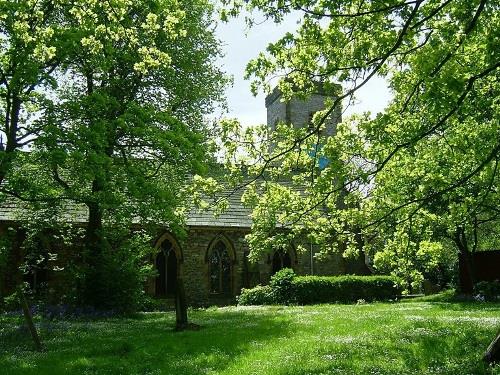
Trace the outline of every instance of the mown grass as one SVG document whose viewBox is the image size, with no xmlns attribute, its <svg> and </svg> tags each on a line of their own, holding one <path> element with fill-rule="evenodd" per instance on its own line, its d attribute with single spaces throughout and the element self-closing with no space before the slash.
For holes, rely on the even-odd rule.
<svg viewBox="0 0 500 375">
<path fill-rule="evenodd" d="M 41 353 L 34 352 L 26 330 L 22 325 L 22 318 L 0 315 L 0 374 L 7 374 L 267 374 L 475 374 L 500 374 L 500 366 L 488 367 L 481 362 L 481 355 L 500 327 L 500 304 L 489 304 L 429 302 L 409 302 L 354 305 L 329 305 L 298 307 L 226 307 L 192 311 L 190 315 L 192 321 L 202 325 L 199 331 L 173 332 L 174 313 L 147 313 L 128 318 L 114 318 L 102 320 L 38 321 L 46 350 Z"/>
</svg>

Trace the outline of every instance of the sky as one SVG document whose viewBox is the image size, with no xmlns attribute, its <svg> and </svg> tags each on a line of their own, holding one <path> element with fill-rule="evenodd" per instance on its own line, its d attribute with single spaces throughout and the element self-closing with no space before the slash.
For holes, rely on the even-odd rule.
<svg viewBox="0 0 500 375">
<path fill-rule="evenodd" d="M 295 30 L 297 25 L 298 16 L 293 16 L 285 19 L 282 24 L 277 25 L 270 21 L 263 22 L 249 30 L 246 25 L 243 17 L 232 19 L 227 23 L 219 23 L 217 30 L 217 36 L 222 42 L 225 55 L 220 61 L 222 68 L 228 74 L 233 76 L 234 81 L 233 86 L 226 91 L 229 109 L 227 117 L 236 118 L 245 126 L 266 123 L 265 94 L 261 93 L 255 98 L 250 91 L 250 82 L 243 78 L 246 65 L 248 61 L 257 56 L 259 52 L 264 51 L 268 43 L 276 41 L 284 32 Z M 385 81 L 380 78 L 370 80 L 358 93 L 356 105 L 348 107 L 343 116 L 358 112 L 370 111 L 374 114 L 383 110 L 391 97 Z"/>
<path fill-rule="evenodd" d="M 296 29 L 299 16 L 293 15 L 285 19 L 279 26 L 271 21 L 263 22 L 249 30 L 246 25 L 243 16 L 233 18 L 227 23 L 219 23 L 216 32 L 217 36 L 222 42 L 225 55 L 219 62 L 225 72 L 233 77 L 234 81 L 233 86 L 227 89 L 226 94 L 228 102 L 229 112 L 225 117 L 237 118 L 243 126 L 262 124 L 266 123 L 265 94 L 261 93 L 254 98 L 250 90 L 250 82 L 243 78 L 246 65 L 251 59 L 256 57 L 260 51 L 264 51 L 268 43 L 275 41 L 286 32 Z M 383 79 L 377 78 L 369 81 L 357 94 L 357 105 L 348 107 L 343 116 L 358 112 L 370 111 L 373 115 L 384 109 L 391 96 L 386 83 Z"/>
</svg>

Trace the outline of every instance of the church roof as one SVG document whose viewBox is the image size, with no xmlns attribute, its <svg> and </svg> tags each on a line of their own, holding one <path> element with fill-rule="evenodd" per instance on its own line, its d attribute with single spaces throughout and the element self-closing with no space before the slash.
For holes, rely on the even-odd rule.
<svg viewBox="0 0 500 375">
<path fill-rule="evenodd" d="M 243 206 L 241 200 L 243 189 L 233 191 L 226 191 L 221 194 L 222 197 L 227 198 L 228 204 L 227 209 L 221 214 L 215 217 L 214 211 L 210 209 L 206 210 L 192 209 L 188 215 L 186 225 L 194 227 L 250 228 L 252 223 L 250 215 L 252 210 Z M 25 206 L 22 202 L 12 197 L 8 197 L 4 202 L 0 203 L 0 222 L 18 222 L 23 215 L 23 206 Z M 86 223 L 88 215 L 87 209 L 84 205 L 73 203 L 67 203 L 64 212 L 64 219 L 74 223 Z"/>
<path fill-rule="evenodd" d="M 241 188 L 234 191 L 227 190 L 220 195 L 227 199 L 228 204 L 227 209 L 222 214 L 215 216 L 213 210 L 193 210 L 188 214 L 187 223 L 188 226 L 218 227 L 245 228 L 250 228 L 252 224 L 252 220 L 250 216 L 251 210 L 242 204 L 241 199 L 244 189 Z"/>
</svg>

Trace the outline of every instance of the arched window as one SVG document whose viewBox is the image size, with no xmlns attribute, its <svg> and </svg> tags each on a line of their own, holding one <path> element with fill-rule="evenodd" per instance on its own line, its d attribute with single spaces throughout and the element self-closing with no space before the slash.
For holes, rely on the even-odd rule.
<svg viewBox="0 0 500 375">
<path fill-rule="evenodd" d="M 284 268 L 291 268 L 292 266 L 292 260 L 290 255 L 288 251 L 285 251 L 279 250 L 274 252 L 272 260 L 272 274 L 274 274 L 280 270 Z"/>
<path fill-rule="evenodd" d="M 155 295 L 158 297 L 162 297 L 173 296 L 175 293 L 177 278 L 177 257 L 172 243 L 167 239 L 162 242 L 162 243 L 156 258 L 155 263 L 157 274 L 158 274 L 155 281 Z"/>
<path fill-rule="evenodd" d="M 259 264 L 255 262 L 250 262 L 248 258 L 249 254 L 249 250 L 246 250 L 243 255 L 243 274 L 244 278 L 243 283 L 243 287 L 248 288 L 252 288 L 259 284 L 260 284 L 260 277 Z"/>
<path fill-rule="evenodd" d="M 218 294 L 231 295 L 232 276 L 232 262 L 226 245 L 222 240 L 218 240 L 209 250 L 209 253 L 207 259 L 208 260 L 210 292 L 214 294 Z"/>
</svg>

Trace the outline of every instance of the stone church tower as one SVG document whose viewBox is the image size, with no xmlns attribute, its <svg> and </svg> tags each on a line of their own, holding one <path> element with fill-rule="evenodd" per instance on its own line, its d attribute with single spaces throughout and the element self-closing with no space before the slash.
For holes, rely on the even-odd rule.
<svg viewBox="0 0 500 375">
<path fill-rule="evenodd" d="M 340 88 L 338 85 L 334 90 L 327 91 L 322 83 L 316 83 L 314 92 L 306 100 L 296 97 L 287 102 L 282 101 L 282 92 L 276 87 L 271 94 L 266 97 L 265 102 L 267 110 L 267 124 L 272 131 L 280 121 L 288 124 L 293 124 L 296 128 L 308 126 L 310 125 L 314 114 L 318 111 L 325 109 L 327 99 L 336 99 L 334 92 Z M 326 122 L 325 134 L 330 136 L 336 133 L 336 126 L 341 120 L 341 107 L 339 105 L 329 117 Z"/>
</svg>

